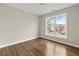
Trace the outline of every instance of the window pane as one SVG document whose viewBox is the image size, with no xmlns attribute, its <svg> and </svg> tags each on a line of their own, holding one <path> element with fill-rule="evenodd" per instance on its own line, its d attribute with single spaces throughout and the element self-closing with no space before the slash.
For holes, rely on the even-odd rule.
<svg viewBox="0 0 79 59">
<path fill-rule="evenodd" d="M 67 15 L 65 14 L 61 15 L 58 15 L 50 17 L 47 18 L 46 23 L 46 34 L 49 35 L 57 37 L 67 38 Z"/>
<path fill-rule="evenodd" d="M 56 18 L 56 25 L 55 23 L 56 30 L 56 34 L 57 36 L 62 35 L 66 35 L 66 15 L 59 15 L 61 16 L 56 16 L 55 20 Z"/>
<path fill-rule="evenodd" d="M 54 22 L 55 24 L 54 20 L 55 22 L 54 17 L 50 17 L 52 18 L 49 18 L 47 22 L 47 26 L 48 34 L 50 35 L 54 35 L 55 31 Z"/>
</svg>

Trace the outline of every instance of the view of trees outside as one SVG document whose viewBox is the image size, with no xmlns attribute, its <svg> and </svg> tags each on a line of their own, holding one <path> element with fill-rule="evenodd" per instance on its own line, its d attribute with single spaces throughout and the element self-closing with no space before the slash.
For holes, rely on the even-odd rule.
<svg viewBox="0 0 79 59">
<path fill-rule="evenodd" d="M 48 19 L 47 24 L 47 34 L 49 35 L 56 36 L 60 36 L 61 35 L 66 36 L 66 28 L 67 22 L 66 24 L 67 19 L 66 21 L 66 16 L 64 15 L 57 15 L 59 16 L 52 17 Z"/>
</svg>

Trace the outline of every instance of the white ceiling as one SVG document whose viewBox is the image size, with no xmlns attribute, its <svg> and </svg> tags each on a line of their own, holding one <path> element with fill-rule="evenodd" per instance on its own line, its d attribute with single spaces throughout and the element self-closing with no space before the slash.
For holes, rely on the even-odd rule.
<svg viewBox="0 0 79 59">
<path fill-rule="evenodd" d="M 55 9 L 55 11 L 58 10 L 72 6 L 76 4 L 77 3 L 47 3 L 44 5 L 40 5 L 40 3 L 8 3 L 8 5 L 9 5 L 16 8 L 21 9 L 28 12 L 32 13 L 36 15 L 41 15 L 46 14 L 52 12 L 53 12 L 52 9 Z"/>
</svg>

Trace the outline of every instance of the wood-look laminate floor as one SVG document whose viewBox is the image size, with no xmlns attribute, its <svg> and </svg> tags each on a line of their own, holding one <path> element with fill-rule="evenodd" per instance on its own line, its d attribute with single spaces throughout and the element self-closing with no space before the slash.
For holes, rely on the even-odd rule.
<svg viewBox="0 0 79 59">
<path fill-rule="evenodd" d="M 44 39 L 40 38 L 41 39 L 36 39 L 24 42 L 17 44 L 6 47 L 0 49 L 0 55 L 3 56 L 79 56 L 79 48 L 76 48 L 68 46 L 54 42 Z"/>
</svg>

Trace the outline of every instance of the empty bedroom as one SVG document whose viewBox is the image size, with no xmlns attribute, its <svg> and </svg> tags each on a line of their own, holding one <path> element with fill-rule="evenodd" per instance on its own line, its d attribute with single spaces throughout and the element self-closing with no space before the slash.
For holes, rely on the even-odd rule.
<svg viewBox="0 0 79 59">
<path fill-rule="evenodd" d="M 0 56 L 79 56 L 79 4 L 77 3 L 0 3 Z"/>
</svg>

